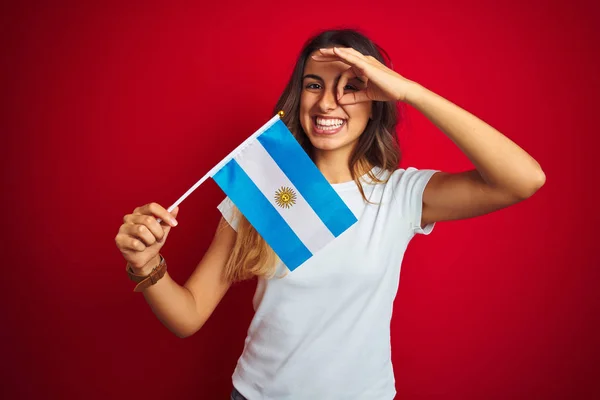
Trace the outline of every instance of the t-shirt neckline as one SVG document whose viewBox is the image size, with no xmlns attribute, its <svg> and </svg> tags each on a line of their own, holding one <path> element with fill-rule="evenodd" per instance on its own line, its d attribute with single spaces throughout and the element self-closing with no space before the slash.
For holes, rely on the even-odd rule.
<svg viewBox="0 0 600 400">
<path fill-rule="evenodd" d="M 357 188 L 356 183 L 354 180 L 350 180 L 350 181 L 338 183 L 330 184 L 336 191 L 345 191 L 351 189 L 355 189 Z M 380 171 L 380 167 L 374 166 L 371 170 L 360 177 L 360 179 L 364 182 L 369 182 L 369 172 L 373 172 L 375 176 L 379 176 L 378 175 Z"/>
</svg>

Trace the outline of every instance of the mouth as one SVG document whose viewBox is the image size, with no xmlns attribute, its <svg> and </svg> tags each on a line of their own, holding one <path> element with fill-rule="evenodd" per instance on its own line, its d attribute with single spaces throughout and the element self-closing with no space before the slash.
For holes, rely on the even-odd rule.
<svg viewBox="0 0 600 400">
<path fill-rule="evenodd" d="M 314 131 L 320 135 L 332 135 L 337 133 L 341 131 L 346 125 L 347 120 L 343 119 L 334 119 L 339 122 L 332 124 L 327 125 L 323 124 L 323 125 L 317 123 L 317 116 L 313 116 L 311 119 Z M 328 119 L 323 119 L 319 118 L 320 122 Z"/>
</svg>

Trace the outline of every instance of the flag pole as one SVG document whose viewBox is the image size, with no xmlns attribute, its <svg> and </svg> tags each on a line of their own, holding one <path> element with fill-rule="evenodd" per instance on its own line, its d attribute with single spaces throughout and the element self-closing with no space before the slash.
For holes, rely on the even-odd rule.
<svg viewBox="0 0 600 400">
<path fill-rule="evenodd" d="M 285 111 L 281 110 L 266 123 L 231 152 L 216 165 L 187 191 L 174 203 L 166 211 L 171 212 L 180 204 L 196 189 L 210 177 L 211 177 L 242 150 L 244 147 L 270 127 L 279 119 L 285 115 Z M 156 220 L 160 223 L 161 219 L 160 218 Z"/>
</svg>

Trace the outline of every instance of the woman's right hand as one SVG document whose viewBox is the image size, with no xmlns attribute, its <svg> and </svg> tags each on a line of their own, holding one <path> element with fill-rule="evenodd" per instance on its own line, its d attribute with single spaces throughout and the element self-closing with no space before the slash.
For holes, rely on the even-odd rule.
<svg viewBox="0 0 600 400">
<path fill-rule="evenodd" d="M 159 204 L 153 202 L 134 209 L 132 214 L 124 215 L 123 222 L 115 239 L 117 247 L 136 274 L 146 275 L 150 273 L 153 267 L 159 264 L 158 253 L 165 243 L 168 235 L 172 227 L 177 225 L 176 217 L 180 208 L 178 206 L 170 213 Z M 156 220 L 158 218 L 162 219 L 160 223 Z"/>
</svg>

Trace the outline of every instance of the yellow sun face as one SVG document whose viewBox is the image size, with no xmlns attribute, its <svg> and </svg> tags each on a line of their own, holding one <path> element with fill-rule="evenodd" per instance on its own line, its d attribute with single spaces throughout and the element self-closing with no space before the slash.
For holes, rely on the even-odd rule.
<svg viewBox="0 0 600 400">
<path fill-rule="evenodd" d="M 291 188 L 287 187 L 281 187 L 276 191 L 275 196 L 275 201 L 277 205 L 283 208 L 289 208 L 293 206 L 296 202 L 296 194 Z"/>
</svg>

